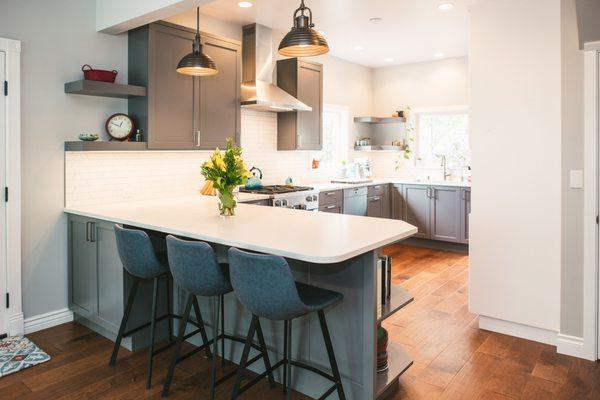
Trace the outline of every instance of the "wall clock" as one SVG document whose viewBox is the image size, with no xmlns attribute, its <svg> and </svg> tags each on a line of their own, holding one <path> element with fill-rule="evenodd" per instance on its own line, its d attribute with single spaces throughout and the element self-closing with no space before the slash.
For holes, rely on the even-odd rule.
<svg viewBox="0 0 600 400">
<path fill-rule="evenodd" d="M 111 140 L 116 139 L 114 140 L 124 141 L 128 140 L 133 134 L 135 129 L 135 125 L 133 119 L 127 115 L 122 113 L 119 113 L 112 115 L 107 119 L 105 127 L 108 134 Z"/>
</svg>

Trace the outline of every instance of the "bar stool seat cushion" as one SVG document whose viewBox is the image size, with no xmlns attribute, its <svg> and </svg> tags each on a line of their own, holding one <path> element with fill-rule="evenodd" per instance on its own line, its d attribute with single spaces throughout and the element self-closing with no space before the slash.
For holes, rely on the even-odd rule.
<svg viewBox="0 0 600 400">
<path fill-rule="evenodd" d="M 296 287 L 301 300 L 307 307 L 309 311 L 318 311 L 334 305 L 342 301 L 344 296 L 341 293 L 310 285 L 299 282 L 296 282 Z"/>
<path fill-rule="evenodd" d="M 168 264 L 165 257 L 161 262 L 158 255 L 154 249 L 147 233 L 141 230 L 123 228 L 115 224 L 115 233 L 117 240 L 117 247 L 120 258 L 124 268 L 133 276 L 143 279 L 151 279 L 160 276 L 169 272 Z"/>
</svg>

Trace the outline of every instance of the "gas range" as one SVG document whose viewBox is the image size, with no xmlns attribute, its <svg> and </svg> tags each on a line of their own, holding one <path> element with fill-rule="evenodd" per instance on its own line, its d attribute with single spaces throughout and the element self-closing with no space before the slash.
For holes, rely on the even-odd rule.
<svg viewBox="0 0 600 400">
<path fill-rule="evenodd" d="M 260 189 L 252 189 L 240 188 L 240 192 L 268 195 L 271 199 L 272 206 L 314 211 L 318 210 L 319 199 L 318 196 L 318 192 L 311 187 L 284 185 L 272 185 L 268 186 L 265 186 Z"/>
</svg>

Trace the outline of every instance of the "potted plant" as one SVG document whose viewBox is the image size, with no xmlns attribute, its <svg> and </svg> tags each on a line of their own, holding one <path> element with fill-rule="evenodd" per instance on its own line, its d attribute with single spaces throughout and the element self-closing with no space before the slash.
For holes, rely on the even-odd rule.
<svg viewBox="0 0 600 400">
<path fill-rule="evenodd" d="M 218 147 L 210 158 L 202 165 L 201 172 L 207 181 L 211 181 L 219 199 L 219 207 L 220 215 L 225 216 L 231 216 L 235 215 L 235 209 L 237 205 L 237 201 L 234 195 L 233 191 L 237 186 L 245 184 L 246 180 L 252 176 L 246 167 L 241 156 L 243 150 L 238 147 L 234 147 L 231 139 L 227 139 L 225 152 L 223 154 Z"/>
</svg>

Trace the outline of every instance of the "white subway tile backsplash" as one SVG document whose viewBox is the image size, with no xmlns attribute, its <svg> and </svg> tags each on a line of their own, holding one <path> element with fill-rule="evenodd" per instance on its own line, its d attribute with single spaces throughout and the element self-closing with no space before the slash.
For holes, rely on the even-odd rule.
<svg viewBox="0 0 600 400">
<path fill-rule="evenodd" d="M 197 193 L 204 181 L 200 173 L 200 167 L 212 151 L 145 151 L 143 152 L 65 152 L 65 203 L 67 207 L 81 206 L 189 195 Z M 248 167 L 257 166 L 265 173 L 264 181 L 274 183 L 281 183 L 289 176 L 297 181 L 308 180 L 311 176 L 323 179 L 327 178 L 322 173 L 318 174 L 311 170 L 312 153 L 307 151 L 277 151 L 277 114 L 246 110 L 242 110 L 242 131 L 241 138 L 244 158 Z"/>
</svg>

